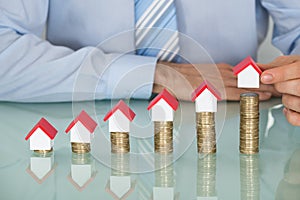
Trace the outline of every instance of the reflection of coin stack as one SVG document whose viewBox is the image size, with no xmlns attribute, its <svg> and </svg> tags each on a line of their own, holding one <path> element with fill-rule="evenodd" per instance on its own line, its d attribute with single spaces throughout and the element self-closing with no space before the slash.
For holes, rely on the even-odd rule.
<svg viewBox="0 0 300 200">
<path fill-rule="evenodd" d="M 245 93 L 240 95 L 240 152 L 246 154 L 254 154 L 259 152 L 259 98 L 258 94 L 254 93 Z"/>
<path fill-rule="evenodd" d="M 197 196 L 200 197 L 216 197 L 216 157 L 217 156 L 208 154 L 209 155 L 205 155 L 205 157 L 201 158 L 198 159 L 197 181 Z"/>
<path fill-rule="evenodd" d="M 197 141 L 198 153 L 215 153 L 216 151 L 216 141 L 215 126 L 215 122 L 214 117 L 215 113 L 213 112 L 198 112 L 200 113 L 196 113 L 196 117 L 197 135 Z"/>
<path fill-rule="evenodd" d="M 83 154 L 72 153 L 72 164 L 80 165 L 91 164 L 92 162 L 92 158 L 90 154 L 91 153 Z"/>
<path fill-rule="evenodd" d="M 90 143 L 78 143 L 73 142 L 71 143 L 72 149 L 72 151 L 73 153 L 82 154 L 90 152 Z"/>
<path fill-rule="evenodd" d="M 112 168 L 111 175 L 114 176 L 129 176 L 129 159 L 130 161 L 129 156 L 131 155 L 127 154 L 122 154 L 120 153 L 114 154 L 115 153 L 111 154 L 111 170 Z"/>
<path fill-rule="evenodd" d="M 111 137 L 111 149 L 112 153 L 128 153 L 130 150 L 129 133 L 127 132 L 111 132 L 110 139 Z"/>
<path fill-rule="evenodd" d="M 240 171 L 241 191 L 241 199 L 246 200 L 256 200 L 260 199 L 260 193 L 259 172 L 259 159 L 257 155 L 240 155 Z"/>
<path fill-rule="evenodd" d="M 160 153 L 172 153 L 173 151 L 173 122 L 171 121 L 167 121 L 163 122 L 154 122 L 155 136 L 154 134 L 155 152 Z"/>
<path fill-rule="evenodd" d="M 172 163 L 173 159 L 172 155 L 157 155 L 155 158 L 155 168 L 158 169 L 155 173 L 155 185 L 156 187 L 169 188 L 173 188 L 174 186 L 174 172 L 173 165 Z"/>
</svg>

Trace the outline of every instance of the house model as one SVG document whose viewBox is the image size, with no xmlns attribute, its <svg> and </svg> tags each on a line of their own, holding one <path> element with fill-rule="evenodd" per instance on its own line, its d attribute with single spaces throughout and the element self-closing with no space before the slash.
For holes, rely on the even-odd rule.
<svg viewBox="0 0 300 200">
<path fill-rule="evenodd" d="M 25 140 L 31 139 L 30 140 L 30 150 L 39 151 L 51 151 L 53 146 L 53 140 L 55 137 L 57 133 L 57 131 L 46 119 L 42 118 L 34 127 L 29 133 L 26 137 Z"/>
<path fill-rule="evenodd" d="M 41 184 L 53 173 L 55 169 L 54 160 L 54 156 L 53 154 L 50 156 L 43 157 L 34 155 L 30 157 L 30 164 L 28 168 L 26 170 L 34 179 L 34 180 L 40 184 Z"/>
<path fill-rule="evenodd" d="M 196 112 L 217 112 L 217 100 L 221 100 L 221 96 L 219 92 L 214 88 L 212 84 L 207 81 L 205 81 L 193 92 L 192 96 L 192 100 L 193 102 L 195 101 L 196 108 Z"/>
<path fill-rule="evenodd" d="M 259 82 L 260 84 L 259 76 L 260 76 L 262 72 L 253 59 L 249 56 L 233 68 L 233 71 L 235 75 L 237 75 L 238 82 L 237 85 L 238 88 L 259 88 Z"/>
<path fill-rule="evenodd" d="M 152 121 L 173 121 L 174 113 L 174 111 L 176 111 L 178 107 L 178 102 L 175 97 L 174 97 L 165 89 L 155 97 L 150 103 L 147 109 L 150 110 L 151 108 L 152 112 Z"/>
<path fill-rule="evenodd" d="M 97 123 L 83 110 L 70 124 L 65 131 L 66 133 L 71 132 L 70 137 L 70 142 L 73 143 L 91 143 L 91 136 L 94 132 L 95 129 L 97 125 Z"/>
<path fill-rule="evenodd" d="M 134 119 L 135 115 L 135 114 L 126 104 L 123 100 L 120 100 L 115 106 L 112 110 L 110 110 L 104 118 L 104 122 L 105 121 L 109 120 L 109 132 L 129 132 L 130 130 L 130 122 Z"/>
<path fill-rule="evenodd" d="M 110 176 L 110 178 L 106 186 L 106 192 L 108 192 L 113 198 L 114 199 L 118 200 L 121 199 L 127 199 L 129 196 L 134 190 L 135 186 L 135 182 L 132 182 L 130 176 Z"/>
</svg>

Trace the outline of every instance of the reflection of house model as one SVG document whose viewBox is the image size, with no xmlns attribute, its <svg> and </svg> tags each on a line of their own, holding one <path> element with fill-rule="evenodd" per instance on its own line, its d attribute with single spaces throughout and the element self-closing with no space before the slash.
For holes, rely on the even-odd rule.
<svg viewBox="0 0 300 200">
<path fill-rule="evenodd" d="M 178 104 L 178 102 L 175 97 L 174 97 L 165 89 L 151 101 L 147 109 L 150 110 L 151 108 L 152 112 L 151 113 L 152 117 L 152 121 L 173 121 L 174 113 L 175 110 L 177 110 Z"/>
<path fill-rule="evenodd" d="M 28 140 L 30 137 L 30 150 L 34 150 L 36 152 L 40 153 L 44 153 L 51 152 L 53 147 L 53 140 L 55 137 L 57 133 L 57 131 L 46 119 L 42 118 L 34 127 L 29 133 L 26 137 L 25 140 Z"/>
<path fill-rule="evenodd" d="M 66 133 L 71 132 L 70 137 L 70 141 L 72 145 L 72 151 L 75 153 L 86 153 L 90 151 L 91 136 L 93 136 L 94 131 L 97 125 L 97 123 L 84 111 L 82 111 L 70 124 L 65 131 Z"/>
<path fill-rule="evenodd" d="M 219 93 L 208 81 L 205 81 L 193 92 L 192 97 L 192 101 L 195 101 L 196 109 L 196 111 L 197 113 L 202 112 L 217 112 L 217 100 L 221 100 L 221 96 Z"/>
<path fill-rule="evenodd" d="M 234 74 L 238 76 L 238 80 L 237 87 L 240 88 L 259 88 L 259 84 L 260 82 L 259 77 L 262 72 L 253 59 L 249 56 L 233 68 L 233 70 Z"/>
<path fill-rule="evenodd" d="M 40 184 L 44 182 L 54 171 L 55 167 L 54 166 L 54 154 L 47 156 L 32 155 L 30 159 L 30 165 L 27 169 L 26 171 Z"/>
<path fill-rule="evenodd" d="M 155 157 L 155 168 L 159 169 L 155 171 L 155 184 L 153 188 L 153 200 L 175 200 L 179 199 L 179 194 L 175 194 L 175 190 L 174 186 L 175 184 L 174 171 L 174 167 L 172 162 L 173 160 L 173 156 L 171 155 L 166 155 L 160 156 L 160 155 Z"/>
<path fill-rule="evenodd" d="M 104 118 L 104 122 L 105 121 L 109 120 L 109 131 L 111 134 L 111 151 L 114 153 L 125 153 L 130 151 L 129 135 L 130 127 L 130 122 L 134 119 L 135 115 L 135 113 L 128 107 L 124 101 L 120 100 L 115 106 L 112 110 L 110 110 Z"/>
<path fill-rule="evenodd" d="M 129 154 L 115 154 L 111 156 L 111 175 L 108 181 L 105 189 L 113 198 L 114 199 L 118 200 L 123 199 L 127 199 L 135 189 L 135 181 L 132 181 L 130 174 L 128 173 L 129 169 L 130 158 Z"/>
<path fill-rule="evenodd" d="M 77 190 L 82 191 L 93 181 L 96 175 L 95 165 L 94 160 L 90 154 L 72 154 L 72 158 L 71 171 L 70 175 L 67 177 L 73 186 L 74 185 Z"/>
</svg>

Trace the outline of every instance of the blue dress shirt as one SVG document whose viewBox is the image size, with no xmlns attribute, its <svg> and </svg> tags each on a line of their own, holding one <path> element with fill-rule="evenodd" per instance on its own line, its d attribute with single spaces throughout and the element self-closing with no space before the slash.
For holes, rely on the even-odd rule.
<svg viewBox="0 0 300 200">
<path fill-rule="evenodd" d="M 134 0 L 88 0 L 84 1 L 76 0 L 25 0 L 0 0 L 0 100 L 7 101 L 58 101 L 87 100 L 113 98 L 148 98 L 151 93 L 156 62 L 155 58 L 134 55 L 135 46 L 134 29 Z M 233 0 L 224 1 L 210 0 L 176 0 L 177 14 L 179 30 L 182 34 L 180 38 L 181 54 L 191 63 L 222 62 L 234 65 L 248 55 L 255 57 L 259 45 L 266 35 L 269 12 L 275 23 L 273 38 L 273 44 L 285 54 L 300 54 L 300 0 L 251 0 L 247 1 Z M 42 32 L 46 30 L 46 40 L 41 38 Z M 206 52 L 210 57 L 205 56 Z"/>
</svg>

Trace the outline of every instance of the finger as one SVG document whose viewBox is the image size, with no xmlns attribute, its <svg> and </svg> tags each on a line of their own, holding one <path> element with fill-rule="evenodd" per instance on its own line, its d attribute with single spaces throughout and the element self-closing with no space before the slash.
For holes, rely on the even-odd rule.
<svg viewBox="0 0 300 200">
<path fill-rule="evenodd" d="M 232 87 L 228 87 L 227 89 L 226 87 L 226 96 L 227 94 L 226 98 L 227 100 L 231 100 L 235 101 L 240 100 L 240 95 L 243 93 L 249 93 L 254 92 L 254 91 L 243 89 L 236 88 Z M 263 101 L 266 100 L 270 99 L 272 95 L 273 94 L 269 92 L 265 92 L 255 91 L 255 94 L 256 92 L 259 96 L 259 99 Z"/>
<path fill-rule="evenodd" d="M 291 95 L 284 94 L 282 97 L 282 102 L 285 107 L 291 110 L 293 110 L 300 113 L 300 97 L 295 96 Z"/>
<path fill-rule="evenodd" d="M 270 69 L 264 71 L 261 76 L 261 82 L 265 84 L 271 84 L 281 82 L 298 78 L 300 78 L 300 61 L 294 63 Z"/>
<path fill-rule="evenodd" d="M 296 96 L 300 96 L 300 79 L 294 79 L 296 80 L 291 80 L 283 82 L 277 83 L 275 85 L 275 89 L 279 92 L 283 94 L 287 94 Z"/>
<path fill-rule="evenodd" d="M 270 92 L 256 92 L 259 96 L 259 100 L 261 101 L 265 101 L 270 99 L 272 97 L 272 93 Z"/>
<path fill-rule="evenodd" d="M 276 58 L 272 61 L 271 62 L 266 64 L 258 63 L 257 64 L 262 70 L 263 68 L 263 70 L 272 68 L 284 65 L 290 64 L 292 63 L 300 60 L 300 56 L 298 55 L 291 55 L 287 56 L 280 56 Z"/>
<path fill-rule="evenodd" d="M 288 109 L 284 112 L 286 112 L 285 116 L 286 116 L 288 122 L 293 125 L 296 126 L 300 126 L 300 113 L 294 111 L 289 109 Z"/>
</svg>

